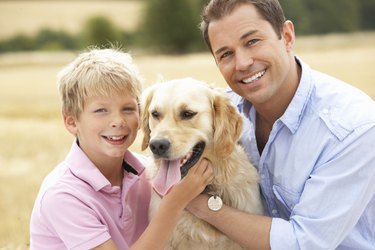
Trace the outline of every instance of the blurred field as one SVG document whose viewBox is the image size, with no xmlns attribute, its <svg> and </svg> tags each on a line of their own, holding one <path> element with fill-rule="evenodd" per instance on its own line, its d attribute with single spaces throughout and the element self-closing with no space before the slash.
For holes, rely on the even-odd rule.
<svg viewBox="0 0 375 250">
<path fill-rule="evenodd" d="M 7 38 L 18 33 L 33 35 L 42 28 L 47 28 L 55 30 L 64 30 L 69 32 L 75 34 L 81 30 L 82 26 L 88 18 L 98 15 L 105 16 L 115 24 L 125 30 L 131 31 L 137 26 L 141 18 L 141 11 L 143 6 L 142 1 L 121 0 L 123 1 L 111 0 L 102 1 L 72 0 L 68 1 L 64 0 L 55 0 L 51 1 L 39 0 L 18 0 L 16 1 L 0 1 L 0 39 Z"/>
<path fill-rule="evenodd" d="M 28 226 L 32 205 L 42 179 L 56 164 L 63 159 L 70 146 L 72 138 L 64 129 L 59 113 L 59 102 L 55 83 L 56 75 L 63 65 L 71 60 L 75 55 L 72 51 L 52 54 L 41 53 L 15 54 L 8 54 L 0 55 L 0 195 L 0 249 L 28 249 L 29 235 Z M 297 39 L 296 49 L 300 57 L 307 62 L 314 68 L 333 75 L 350 83 L 366 92 L 375 100 L 375 33 L 347 35 L 334 35 L 323 37 L 314 37 Z M 221 77 L 210 54 L 205 53 L 182 56 L 157 56 L 133 55 L 148 85 L 162 77 L 167 79 L 191 76 L 219 86 L 225 86 Z M 138 140 L 131 149 L 139 152 L 140 146 Z"/>
</svg>

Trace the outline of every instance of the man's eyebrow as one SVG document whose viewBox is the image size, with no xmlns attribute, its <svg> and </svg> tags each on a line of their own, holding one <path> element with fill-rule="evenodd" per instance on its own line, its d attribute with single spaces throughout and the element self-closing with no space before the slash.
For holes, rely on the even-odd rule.
<svg viewBox="0 0 375 250">
<path fill-rule="evenodd" d="M 247 37 L 252 35 L 258 32 L 258 30 L 251 30 L 247 32 L 240 37 L 240 40 L 243 40 L 247 38 Z M 228 49 L 228 48 L 229 47 L 225 46 L 223 47 L 222 47 L 215 51 L 214 54 L 217 55 L 224 51 Z"/>
<path fill-rule="evenodd" d="M 248 37 L 249 36 L 250 36 L 258 32 L 258 30 L 251 30 L 247 32 L 240 37 L 240 40 L 242 40 Z"/>
</svg>

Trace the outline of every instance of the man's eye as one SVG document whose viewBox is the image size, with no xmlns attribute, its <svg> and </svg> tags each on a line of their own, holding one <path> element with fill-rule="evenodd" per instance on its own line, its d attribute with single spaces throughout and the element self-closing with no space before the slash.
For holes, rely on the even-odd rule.
<svg viewBox="0 0 375 250">
<path fill-rule="evenodd" d="M 221 60 L 231 55 L 231 52 L 230 51 L 226 51 L 228 52 L 223 52 L 225 53 L 221 54 L 219 59 Z"/>
<path fill-rule="evenodd" d="M 182 111 L 180 115 L 181 119 L 183 120 L 187 120 L 192 118 L 198 113 L 191 111 Z"/>
<path fill-rule="evenodd" d="M 246 43 L 248 44 L 246 45 L 251 46 L 257 43 L 258 41 L 259 43 L 259 39 L 252 39 Z"/>
</svg>

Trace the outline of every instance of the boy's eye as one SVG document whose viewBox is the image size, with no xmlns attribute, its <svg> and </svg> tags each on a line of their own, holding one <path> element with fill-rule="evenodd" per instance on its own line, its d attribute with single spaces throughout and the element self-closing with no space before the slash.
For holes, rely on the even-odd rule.
<svg viewBox="0 0 375 250">
<path fill-rule="evenodd" d="M 97 109 L 93 112 L 95 113 L 99 113 L 106 112 L 106 109 L 104 108 L 101 108 Z"/>
<path fill-rule="evenodd" d="M 122 110 L 125 112 L 134 112 L 136 109 L 133 107 L 126 107 Z"/>
</svg>

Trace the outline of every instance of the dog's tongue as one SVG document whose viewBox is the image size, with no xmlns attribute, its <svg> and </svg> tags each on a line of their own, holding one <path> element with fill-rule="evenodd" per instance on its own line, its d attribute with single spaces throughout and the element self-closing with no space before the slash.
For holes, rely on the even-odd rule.
<svg viewBox="0 0 375 250">
<path fill-rule="evenodd" d="M 171 188 L 171 187 L 177 183 L 181 180 L 180 163 L 180 159 L 176 159 L 178 160 L 167 161 L 169 160 L 162 160 L 160 169 L 159 170 L 155 178 L 154 177 L 153 187 L 156 192 L 160 195 L 162 196 L 166 195 Z"/>
</svg>

